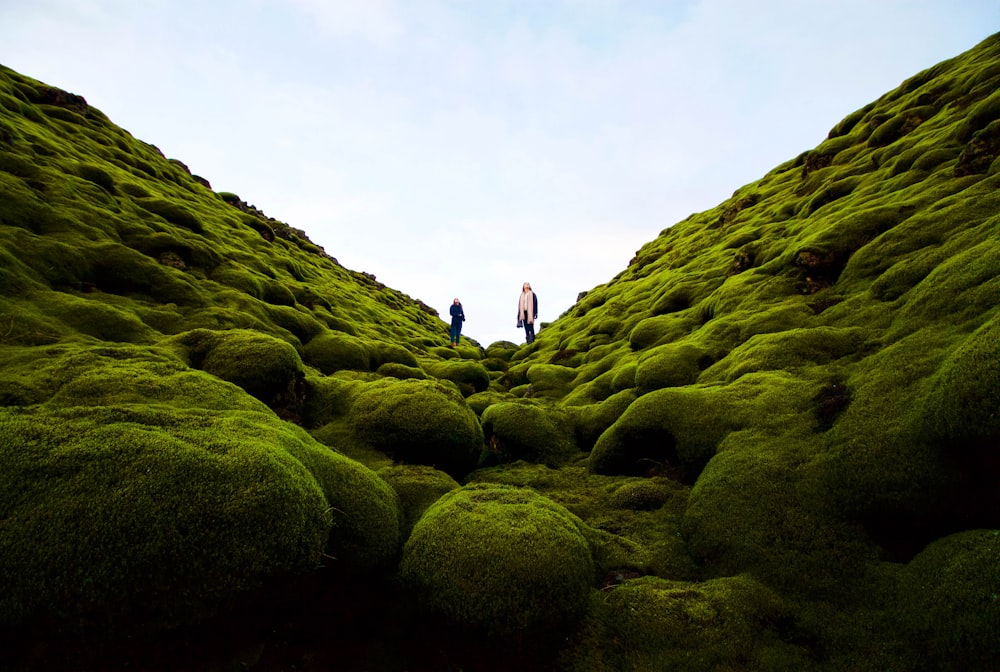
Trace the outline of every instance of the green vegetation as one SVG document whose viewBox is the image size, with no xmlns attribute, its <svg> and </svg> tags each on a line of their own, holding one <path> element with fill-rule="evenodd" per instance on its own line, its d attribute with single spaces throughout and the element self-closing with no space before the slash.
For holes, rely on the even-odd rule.
<svg viewBox="0 0 1000 672">
<path fill-rule="evenodd" d="M 0 621 L 12 632 L 114 644 L 190 628 L 213 629 L 235 612 L 294 614 L 334 637 L 356 613 L 395 615 L 399 647 L 449 652 L 455 668 L 471 669 L 500 649 L 513 669 L 530 659 L 563 670 L 679 669 L 992 670 L 1000 656 L 1000 420 L 1000 39 L 999 35 L 914 77 L 838 123 L 823 142 L 739 189 L 725 202 L 664 229 L 614 279 L 587 292 L 528 347 L 506 342 L 440 347 L 447 325 L 428 306 L 339 263 L 300 232 L 204 181 L 115 125 L 81 99 L 0 66 Z M 259 651 L 280 628 L 246 629 Z M 401 669 L 403 661 L 383 658 L 370 669 Z"/>
</svg>

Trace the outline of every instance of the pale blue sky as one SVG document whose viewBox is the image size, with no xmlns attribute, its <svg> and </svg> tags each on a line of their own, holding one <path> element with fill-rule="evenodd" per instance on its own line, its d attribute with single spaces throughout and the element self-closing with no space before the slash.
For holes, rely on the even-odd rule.
<svg viewBox="0 0 1000 672">
<path fill-rule="evenodd" d="M 457 295 L 469 314 L 464 333 L 487 345 L 496 340 L 524 341 L 514 322 L 519 286 L 529 280 L 539 294 L 542 321 L 551 321 L 571 306 L 579 292 L 602 284 L 624 269 L 637 248 L 689 214 L 711 208 L 771 168 L 818 144 L 837 121 L 926 68 L 969 49 L 1000 28 L 998 0 L 692 0 L 680 2 L 641 0 L 200 0 L 0 0 L 0 64 L 81 95 L 124 128 L 209 180 L 216 191 L 233 191 L 271 216 L 300 229 L 348 268 L 374 273 L 381 281 L 446 312 Z"/>
</svg>

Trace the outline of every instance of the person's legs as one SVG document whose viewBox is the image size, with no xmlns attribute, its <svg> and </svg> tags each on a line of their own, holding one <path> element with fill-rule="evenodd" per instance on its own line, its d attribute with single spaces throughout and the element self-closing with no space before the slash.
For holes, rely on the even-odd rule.
<svg viewBox="0 0 1000 672">
<path fill-rule="evenodd" d="M 450 328 L 450 340 L 452 345 L 457 344 L 458 340 L 458 334 L 457 332 L 458 328 L 453 323 Z"/>
<path fill-rule="evenodd" d="M 525 322 L 526 339 L 527 344 L 531 344 L 535 338 L 534 327 L 533 323 Z"/>
</svg>

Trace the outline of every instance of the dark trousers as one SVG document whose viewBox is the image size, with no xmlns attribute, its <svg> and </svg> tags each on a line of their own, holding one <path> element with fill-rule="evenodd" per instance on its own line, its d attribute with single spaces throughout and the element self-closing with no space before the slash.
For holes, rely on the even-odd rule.
<svg viewBox="0 0 1000 672">
<path fill-rule="evenodd" d="M 535 339 L 534 325 L 528 321 L 528 314 L 525 310 L 522 320 L 526 335 L 526 343 L 531 344 Z"/>
<path fill-rule="evenodd" d="M 462 322 L 459 320 L 452 322 L 450 329 L 451 343 L 459 343 L 462 327 Z"/>
</svg>

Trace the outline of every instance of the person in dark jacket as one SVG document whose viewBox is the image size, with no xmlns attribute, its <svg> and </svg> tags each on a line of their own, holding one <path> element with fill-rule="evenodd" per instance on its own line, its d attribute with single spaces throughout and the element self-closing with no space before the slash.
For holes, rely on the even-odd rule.
<svg viewBox="0 0 1000 672">
<path fill-rule="evenodd" d="M 451 322 L 450 330 L 451 340 L 451 347 L 456 347 L 459 343 L 463 323 L 465 319 L 464 310 L 461 303 L 458 298 L 455 298 L 450 308 Z"/>
<path fill-rule="evenodd" d="M 522 288 L 522 292 L 519 298 L 517 326 L 525 328 L 526 340 L 526 344 L 531 344 L 535 339 L 534 323 L 538 315 L 538 302 L 537 297 L 531 289 L 530 283 L 525 282 Z"/>
</svg>

